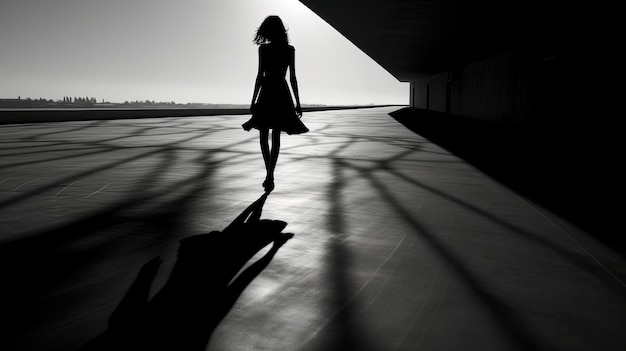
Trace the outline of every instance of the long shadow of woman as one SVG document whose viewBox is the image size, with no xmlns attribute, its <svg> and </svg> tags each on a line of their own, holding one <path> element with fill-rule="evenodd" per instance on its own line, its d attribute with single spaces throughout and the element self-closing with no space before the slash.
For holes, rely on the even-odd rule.
<svg viewBox="0 0 626 351">
<path fill-rule="evenodd" d="M 157 256 L 142 267 L 138 276 L 110 318 L 108 330 L 84 346 L 81 350 L 205 350 L 214 329 L 229 311 L 245 288 L 269 263 L 278 250 L 293 234 L 281 232 L 288 223 L 281 221 L 260 219 L 261 211 L 267 197 L 266 193 L 243 211 L 225 230 L 188 237 L 180 241 L 177 260 L 166 285 L 149 301 L 150 288 L 161 262 Z M 244 265 L 258 252 L 271 242 L 273 246 L 264 256 L 240 273 Z"/>
</svg>

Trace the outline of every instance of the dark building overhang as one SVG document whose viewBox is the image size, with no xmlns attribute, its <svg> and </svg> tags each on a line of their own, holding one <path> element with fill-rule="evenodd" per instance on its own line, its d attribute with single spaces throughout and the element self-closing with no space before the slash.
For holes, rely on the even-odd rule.
<svg viewBox="0 0 626 351">
<path fill-rule="evenodd" d="M 584 24 L 577 15 L 585 10 L 577 10 L 572 2 L 563 7 L 558 1 L 501 1 L 485 0 L 473 1 L 451 0 L 300 0 L 400 81 L 410 81 L 452 69 L 457 66 L 472 62 L 507 51 L 516 50 L 539 57 L 556 57 L 570 46 L 570 41 L 582 39 L 576 28 Z"/>
</svg>

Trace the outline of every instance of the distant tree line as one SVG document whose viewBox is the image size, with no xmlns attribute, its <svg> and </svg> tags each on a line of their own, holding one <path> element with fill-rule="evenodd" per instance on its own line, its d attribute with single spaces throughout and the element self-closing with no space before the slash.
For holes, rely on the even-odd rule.
<svg viewBox="0 0 626 351">
<path fill-rule="evenodd" d="M 250 106 L 246 104 L 222 104 L 200 103 L 177 103 L 173 101 L 165 102 L 158 102 L 154 100 L 143 100 L 125 101 L 122 103 L 114 103 L 103 100 L 99 103 L 95 97 L 77 97 L 65 96 L 57 100 L 41 98 L 35 99 L 29 97 L 25 98 L 18 96 L 18 98 L 6 99 L 0 98 L 0 108 L 144 108 L 185 108 L 226 109 L 244 109 Z M 326 105 L 310 104 L 303 104 L 303 107 L 319 107 Z"/>
<path fill-rule="evenodd" d="M 62 100 L 63 103 L 70 103 L 91 104 L 96 104 L 97 102 L 96 98 L 94 97 L 76 97 L 64 96 Z"/>
<path fill-rule="evenodd" d="M 146 100 L 142 101 L 140 100 L 137 100 L 133 101 L 124 101 L 123 105 L 178 105 L 177 103 L 173 101 L 169 102 L 157 102 L 154 100 Z"/>
<path fill-rule="evenodd" d="M 17 99 L 0 99 L 0 108 L 43 108 L 66 107 L 89 107 L 97 104 L 97 99 L 94 97 L 75 97 L 65 96 L 60 99 L 52 100 L 54 99 L 36 98 L 27 97 L 23 98 L 19 95 Z M 106 104 L 103 99 L 101 104 Z"/>
</svg>

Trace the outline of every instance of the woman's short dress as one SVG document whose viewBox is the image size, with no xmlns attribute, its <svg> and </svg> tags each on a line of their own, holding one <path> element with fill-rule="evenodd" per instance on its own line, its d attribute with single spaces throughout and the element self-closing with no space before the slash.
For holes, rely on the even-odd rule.
<svg viewBox="0 0 626 351">
<path fill-rule="evenodd" d="M 282 72 L 282 74 L 265 74 L 261 79 L 261 86 L 257 102 L 251 107 L 252 117 L 241 126 L 247 131 L 253 128 L 261 130 L 272 129 L 284 131 L 288 134 L 301 134 L 310 131 L 302 122 L 297 114 L 285 76 L 284 69 L 272 70 Z"/>
</svg>

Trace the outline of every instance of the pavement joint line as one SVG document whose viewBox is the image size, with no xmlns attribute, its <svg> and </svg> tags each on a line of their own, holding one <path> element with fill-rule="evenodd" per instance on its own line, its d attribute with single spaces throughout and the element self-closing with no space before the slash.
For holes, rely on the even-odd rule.
<svg viewBox="0 0 626 351">
<path fill-rule="evenodd" d="M 87 197 L 91 197 L 96 195 L 106 189 L 110 184 L 111 183 L 108 183 L 96 191 L 86 196 Z"/>
<path fill-rule="evenodd" d="M 14 191 L 20 191 L 18 190 L 22 188 L 22 187 L 39 180 L 42 178 L 35 178 L 37 179 L 33 179 L 23 183 L 14 189 Z"/>
<path fill-rule="evenodd" d="M 58 191 L 55 195 L 60 195 L 62 193 L 74 184 L 76 182 L 71 182 L 71 183 L 67 185 L 62 189 Z"/>
<path fill-rule="evenodd" d="M 624 288 L 626 288 L 626 283 L 615 274 L 614 274 L 612 270 L 604 265 L 598 258 L 590 252 L 582 245 L 578 241 L 572 237 L 572 235 L 560 225 L 555 222 L 542 211 L 535 206 L 515 192 L 511 191 L 520 201 L 524 203 L 535 212 L 545 219 L 554 226 L 576 246 L 582 251 L 593 261 L 613 278 Z"/>
</svg>

